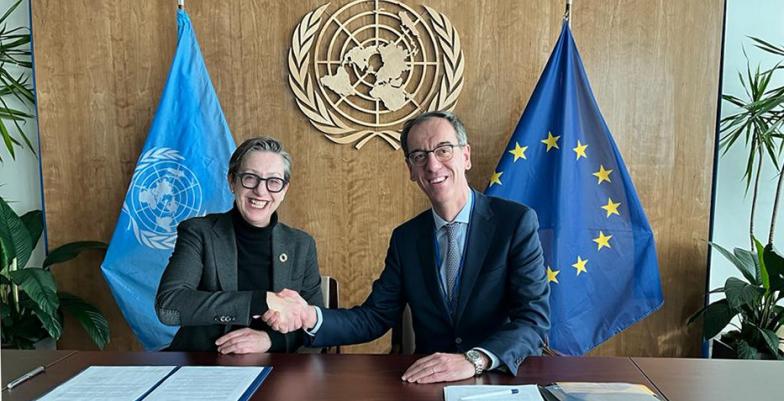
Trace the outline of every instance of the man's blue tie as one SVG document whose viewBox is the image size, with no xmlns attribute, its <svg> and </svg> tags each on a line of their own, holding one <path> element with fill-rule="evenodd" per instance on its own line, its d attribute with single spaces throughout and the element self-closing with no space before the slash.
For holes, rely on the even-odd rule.
<svg viewBox="0 0 784 401">
<path fill-rule="evenodd" d="M 454 294 L 455 286 L 460 266 L 461 253 L 460 253 L 457 235 L 458 223 L 450 223 L 444 226 L 447 236 L 447 243 L 448 243 L 445 260 L 446 281 L 447 285 L 446 291 L 447 295 L 447 300 L 450 307 L 450 313 L 454 312 L 457 299 L 457 294 Z"/>
</svg>

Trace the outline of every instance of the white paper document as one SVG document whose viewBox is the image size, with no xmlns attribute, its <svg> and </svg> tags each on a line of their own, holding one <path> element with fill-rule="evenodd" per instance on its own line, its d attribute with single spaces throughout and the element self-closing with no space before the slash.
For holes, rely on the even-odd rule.
<svg viewBox="0 0 784 401">
<path fill-rule="evenodd" d="M 91 366 L 42 397 L 39 401 L 119 401 L 154 400 L 177 401 L 181 400 L 196 401 L 206 400 L 215 401 L 240 401 L 247 390 L 252 386 L 254 391 L 272 368 L 258 367 L 195 366 L 182 367 L 170 366 Z"/>
<path fill-rule="evenodd" d="M 45 401 L 134 401 L 140 399 L 148 390 L 166 377 L 176 366 L 91 366 L 38 400 Z"/>
<path fill-rule="evenodd" d="M 262 372 L 265 367 L 235 367 L 219 366 L 215 367 L 201 366 L 187 366 L 179 369 L 162 383 L 143 400 L 148 401 L 199 401 L 203 400 L 218 401 L 237 401 Z"/>
<path fill-rule="evenodd" d="M 444 387 L 444 395 L 445 401 L 461 401 L 468 396 L 468 401 L 544 401 L 540 393 L 537 385 L 460 385 L 456 386 L 448 386 Z M 513 395 L 514 390 L 518 390 Z"/>
</svg>

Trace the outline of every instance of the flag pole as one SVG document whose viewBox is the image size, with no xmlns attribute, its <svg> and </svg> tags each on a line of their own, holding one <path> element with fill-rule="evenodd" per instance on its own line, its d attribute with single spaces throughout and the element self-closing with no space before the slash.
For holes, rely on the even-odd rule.
<svg viewBox="0 0 784 401">
<path fill-rule="evenodd" d="M 571 27 L 571 11 L 572 1 L 574 0 L 566 0 L 565 10 L 563 18 Z"/>
<path fill-rule="evenodd" d="M 184 6 L 185 0 L 177 0 L 178 5 L 178 9 L 184 9 Z M 571 0 L 567 0 L 569 1 Z"/>
</svg>

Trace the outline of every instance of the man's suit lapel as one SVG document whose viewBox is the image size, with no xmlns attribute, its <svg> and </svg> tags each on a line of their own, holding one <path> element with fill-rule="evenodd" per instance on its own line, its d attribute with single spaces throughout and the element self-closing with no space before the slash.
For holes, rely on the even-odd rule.
<svg viewBox="0 0 784 401">
<path fill-rule="evenodd" d="M 214 242 L 215 252 L 213 253 L 214 263 L 217 268 L 217 274 L 222 289 L 226 291 L 236 291 L 238 287 L 237 270 L 237 252 L 235 234 L 232 219 L 231 212 L 227 212 L 220 215 L 213 226 L 214 234 L 216 238 Z"/>
<path fill-rule="evenodd" d="M 434 242 L 434 221 L 431 213 L 429 213 L 422 220 L 421 225 L 418 230 L 419 234 L 416 239 L 417 254 L 419 258 L 419 263 L 420 269 L 423 275 L 423 282 L 429 293 L 433 303 L 440 313 L 448 320 L 450 319 L 448 310 L 441 289 L 435 255 Z"/>
<path fill-rule="evenodd" d="M 470 300 L 470 296 L 478 276 L 482 269 L 484 261 L 491 244 L 491 238 L 493 230 L 493 225 L 491 221 L 493 214 L 490 209 L 488 199 L 480 193 L 474 191 L 474 205 L 467 235 L 464 254 L 464 260 L 461 273 L 459 291 L 459 295 L 455 323 L 458 324 L 467 304 Z"/>
<path fill-rule="evenodd" d="M 293 242 L 286 234 L 285 230 L 282 229 L 280 224 L 276 224 L 272 232 L 272 267 L 273 271 L 272 286 L 274 292 L 282 291 L 282 289 L 291 287 L 291 263 L 290 259 L 292 255 L 287 245 Z"/>
</svg>

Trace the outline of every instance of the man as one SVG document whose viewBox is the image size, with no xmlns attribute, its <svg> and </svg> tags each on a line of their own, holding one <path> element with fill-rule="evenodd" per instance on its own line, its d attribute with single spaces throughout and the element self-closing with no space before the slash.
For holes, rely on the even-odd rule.
<svg viewBox="0 0 784 401">
<path fill-rule="evenodd" d="M 491 369 L 502 368 L 514 374 L 526 356 L 540 354 L 549 328 L 549 292 L 537 230 L 538 222 L 534 211 L 520 204 L 485 196 L 469 187 L 465 172 L 471 168 L 470 148 L 464 126 L 454 114 L 446 112 L 428 112 L 406 122 L 401 139 L 411 180 L 416 182 L 430 200 L 432 207 L 394 230 L 386 258 L 386 265 L 367 299 L 362 305 L 349 309 L 322 309 L 307 306 L 294 292 L 284 291 L 279 295 L 287 299 L 286 306 L 299 305 L 294 312 L 284 306 L 263 316 L 271 327 L 285 332 L 303 327 L 312 336 L 310 346 L 319 347 L 366 342 L 379 337 L 399 321 L 406 303 L 411 308 L 417 353 L 434 353 L 417 361 L 401 376 L 404 381 L 422 383 L 462 380 Z"/>
</svg>

